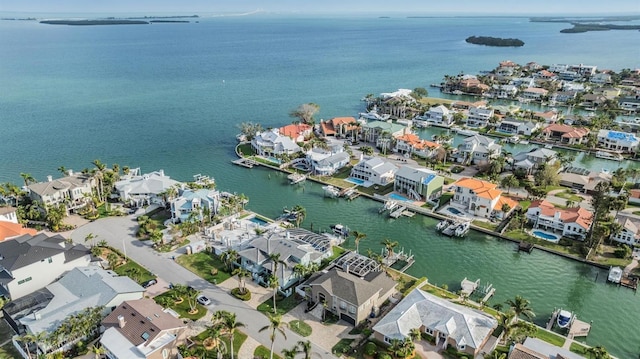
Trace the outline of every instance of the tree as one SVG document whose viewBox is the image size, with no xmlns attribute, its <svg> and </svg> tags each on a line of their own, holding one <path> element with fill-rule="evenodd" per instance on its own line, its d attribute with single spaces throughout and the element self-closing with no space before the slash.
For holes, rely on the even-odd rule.
<svg viewBox="0 0 640 359">
<path fill-rule="evenodd" d="M 506 302 L 514 312 L 516 316 L 516 322 L 521 315 L 526 317 L 527 319 L 531 320 L 535 315 L 530 306 L 530 301 L 526 299 L 519 295 L 515 295 L 517 296 L 512 300 L 507 300 Z"/>
<path fill-rule="evenodd" d="M 109 264 L 110 268 L 115 269 L 120 260 L 120 258 L 116 253 L 112 252 L 110 252 L 107 256 L 107 260 Z"/>
<path fill-rule="evenodd" d="M 239 257 L 237 250 L 230 249 L 220 254 L 220 258 L 225 265 L 227 266 L 228 272 L 232 272 L 233 270 L 233 265 L 237 260 Z"/>
<path fill-rule="evenodd" d="M 510 193 L 510 189 L 513 187 L 518 187 L 520 183 L 520 181 L 512 174 L 510 174 L 502 179 L 501 182 L 501 186 L 507 188 L 507 193 Z"/>
<path fill-rule="evenodd" d="M 360 241 L 364 240 L 367 236 L 365 233 L 357 231 L 353 231 L 352 234 L 355 238 L 354 240 L 356 247 L 356 253 L 358 253 L 359 249 L 359 245 Z"/>
<path fill-rule="evenodd" d="M 429 96 L 428 95 L 428 91 L 423 87 L 417 87 L 412 91 L 411 96 L 415 98 L 416 100 L 420 100 L 421 98 Z"/>
<path fill-rule="evenodd" d="M 411 329 L 410 330 L 409 335 L 412 340 L 415 341 L 419 340 L 421 337 L 421 333 L 420 328 L 413 328 Z"/>
<path fill-rule="evenodd" d="M 290 112 L 290 117 L 297 118 L 303 123 L 307 124 L 312 125 L 314 124 L 314 120 L 313 116 L 318 112 L 320 108 L 318 104 L 312 103 L 307 103 L 301 105 L 295 109 Z"/>
<path fill-rule="evenodd" d="M 300 352 L 304 354 L 304 359 L 311 359 L 311 352 L 312 346 L 310 340 L 305 340 L 307 341 L 298 341 L 296 345 L 300 348 Z"/>
<path fill-rule="evenodd" d="M 286 339 L 286 334 L 284 330 L 288 327 L 288 323 L 282 321 L 282 317 L 279 315 L 268 315 L 269 322 L 270 324 L 261 328 L 258 332 L 262 332 L 266 330 L 271 330 L 270 338 L 271 342 L 270 355 L 270 359 L 273 359 L 273 353 L 276 336 L 278 332 Z"/>
<path fill-rule="evenodd" d="M 30 359 L 32 358 L 30 348 L 30 344 L 35 343 L 35 337 L 34 335 L 30 333 L 26 333 L 20 337 L 20 340 L 23 344 L 25 348 L 27 355 L 28 358 Z"/>
<path fill-rule="evenodd" d="M 61 203 L 56 206 L 54 205 L 47 206 L 47 210 L 46 219 L 47 224 L 52 231 L 56 232 L 60 230 L 60 227 L 64 218 L 67 214 L 65 204 Z"/>
<path fill-rule="evenodd" d="M 532 335 L 536 332 L 536 327 L 531 323 L 524 321 L 518 321 L 515 313 L 513 310 L 509 310 L 504 313 L 500 313 L 498 319 L 498 323 L 503 329 L 503 342 L 508 344 L 520 338 Z"/>
<path fill-rule="evenodd" d="M 239 286 L 239 290 L 241 294 L 246 294 L 245 279 L 251 277 L 251 272 L 243 268 L 240 267 L 233 270 L 232 275 L 236 275 L 238 279 Z"/>
<path fill-rule="evenodd" d="M 193 314 L 197 313 L 197 298 L 199 295 L 201 293 L 197 290 L 193 288 L 188 288 L 186 293 L 187 301 L 189 305 L 190 308 L 189 313 Z"/>
<path fill-rule="evenodd" d="M 386 257 L 389 259 L 393 256 L 394 252 L 394 248 L 398 246 L 400 244 L 396 241 L 391 241 L 390 239 L 386 238 L 385 238 L 383 242 L 381 242 L 385 247 L 386 253 Z"/>
<path fill-rule="evenodd" d="M 591 347 L 587 349 L 587 353 L 589 356 L 589 358 L 600 359 L 607 359 L 611 358 L 611 357 L 607 351 L 603 346 L 594 346 L 596 347 Z"/>
<path fill-rule="evenodd" d="M 302 223 L 306 216 L 306 209 L 300 205 L 295 205 L 292 210 L 296 217 L 295 216 L 296 227 L 300 227 L 301 222 Z"/>
<path fill-rule="evenodd" d="M 99 246 L 95 246 L 91 248 L 91 254 L 96 258 L 101 256 L 102 254 L 102 248 L 98 247 Z"/>
<path fill-rule="evenodd" d="M 63 176 L 67 176 L 68 175 L 68 171 L 66 167 L 65 166 L 61 166 L 57 169 Z"/>
<path fill-rule="evenodd" d="M 90 242 L 91 247 L 94 247 L 94 240 L 98 237 L 92 233 L 88 233 L 85 237 L 85 243 Z"/>
<path fill-rule="evenodd" d="M 22 178 L 24 182 L 24 185 L 25 187 L 32 183 L 36 183 L 37 182 L 33 176 L 29 173 L 20 173 L 20 175 Z"/>
<path fill-rule="evenodd" d="M 270 287 L 273 291 L 273 309 L 274 313 L 277 313 L 276 303 L 277 295 L 277 290 L 280 285 L 278 277 L 275 275 L 270 275 L 268 278 L 268 282 L 267 282 L 269 289 Z"/>
<path fill-rule="evenodd" d="M 243 327 L 245 327 L 245 324 L 237 321 L 236 314 L 230 312 L 224 311 L 221 319 L 219 323 L 224 332 L 229 336 L 230 345 L 231 359 L 234 359 L 234 347 L 233 345 L 235 334 L 236 329 Z"/>
<path fill-rule="evenodd" d="M 138 281 L 139 277 L 142 273 L 142 271 L 139 267 L 135 266 L 131 266 L 127 271 L 127 275 L 136 281 Z"/>
<path fill-rule="evenodd" d="M 104 347 L 100 346 L 93 345 L 89 348 L 89 352 L 95 355 L 95 359 L 100 359 L 102 354 L 103 355 L 106 354 L 106 350 Z"/>
</svg>

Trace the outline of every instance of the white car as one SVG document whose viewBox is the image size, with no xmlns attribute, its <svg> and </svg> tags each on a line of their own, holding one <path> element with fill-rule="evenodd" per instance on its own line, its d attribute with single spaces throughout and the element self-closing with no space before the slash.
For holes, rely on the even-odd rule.
<svg viewBox="0 0 640 359">
<path fill-rule="evenodd" d="M 199 295 L 197 298 L 197 302 L 201 304 L 202 305 L 207 306 L 211 304 L 211 303 L 210 299 L 203 295 Z"/>
</svg>

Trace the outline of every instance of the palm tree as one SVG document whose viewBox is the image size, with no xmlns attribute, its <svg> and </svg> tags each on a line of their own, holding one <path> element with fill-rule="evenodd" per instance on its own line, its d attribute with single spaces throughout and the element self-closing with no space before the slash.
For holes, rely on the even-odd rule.
<svg viewBox="0 0 640 359">
<path fill-rule="evenodd" d="M 507 188 L 507 193 L 510 193 L 510 189 L 513 187 L 517 187 L 520 183 L 519 180 L 515 177 L 516 176 L 512 174 L 505 177 L 501 180 L 501 184 L 502 186 Z"/>
<path fill-rule="evenodd" d="M 106 354 L 106 350 L 104 347 L 100 346 L 93 345 L 89 348 L 89 352 L 95 355 L 95 359 L 100 359 L 101 355 Z"/>
<path fill-rule="evenodd" d="M 98 247 L 99 246 L 95 246 L 91 248 L 91 254 L 96 258 L 101 256 L 102 254 L 102 248 Z"/>
<path fill-rule="evenodd" d="M 589 353 L 589 358 L 600 359 L 607 359 L 611 358 L 610 354 L 607 351 L 603 346 L 596 346 L 588 349 L 587 350 L 588 355 Z"/>
<path fill-rule="evenodd" d="M 136 281 L 137 281 L 139 277 L 142 273 L 142 270 L 138 267 L 134 266 L 130 268 L 126 271 L 127 275 Z"/>
<path fill-rule="evenodd" d="M 273 264 L 273 268 L 272 275 L 273 275 L 277 276 L 278 266 L 282 265 L 283 268 L 287 267 L 287 263 L 280 259 L 281 255 L 280 253 L 271 253 L 269 254 L 268 255 L 269 259 Z"/>
<path fill-rule="evenodd" d="M 295 359 L 296 356 L 298 352 L 298 347 L 296 346 L 292 347 L 294 348 L 288 349 L 283 349 L 281 352 L 283 359 Z"/>
<path fill-rule="evenodd" d="M 277 313 L 276 306 L 277 290 L 280 284 L 279 281 L 278 277 L 275 275 L 270 275 L 268 278 L 268 287 L 273 289 L 273 309 L 274 313 Z"/>
<path fill-rule="evenodd" d="M 303 278 L 304 278 L 307 273 L 308 267 L 302 263 L 298 263 L 293 267 L 292 272 L 293 270 L 293 275 L 297 278 L 299 283 Z"/>
<path fill-rule="evenodd" d="M 26 350 L 28 359 L 32 358 L 29 346 L 30 344 L 35 343 L 35 337 L 32 333 L 27 333 L 20 337 L 20 340 L 23 344 Z"/>
<path fill-rule="evenodd" d="M 357 231 L 353 231 L 352 234 L 355 238 L 354 240 L 356 247 L 356 253 L 358 253 L 359 249 L 359 245 L 360 241 L 366 238 L 367 236 L 365 233 Z"/>
<path fill-rule="evenodd" d="M 237 276 L 238 280 L 239 288 L 241 294 L 246 294 L 245 279 L 250 277 L 251 276 L 251 272 L 243 268 L 240 268 L 240 267 L 233 270 L 232 274 Z"/>
<path fill-rule="evenodd" d="M 197 298 L 200 293 L 198 290 L 191 288 L 192 289 L 188 289 L 186 294 L 188 303 L 190 308 L 190 309 L 189 313 L 194 314 L 197 312 L 197 303 L 198 305 Z"/>
<path fill-rule="evenodd" d="M 231 359 L 234 359 L 234 346 L 233 346 L 235 334 L 236 329 L 243 327 L 245 327 L 245 324 L 237 321 L 236 314 L 229 312 L 224 312 L 220 324 L 222 328 L 227 334 L 229 336 L 231 356 Z"/>
<path fill-rule="evenodd" d="M 220 258 L 227 267 L 228 268 L 228 272 L 232 272 L 233 270 L 233 263 L 236 262 L 239 257 L 238 253 L 236 250 L 230 249 L 225 252 L 223 252 L 220 256 Z"/>
<path fill-rule="evenodd" d="M 85 237 L 85 243 L 88 242 L 89 242 L 91 243 L 91 247 L 94 247 L 94 240 L 98 237 L 92 233 L 88 233 Z"/>
<path fill-rule="evenodd" d="M 34 177 L 29 173 L 20 173 L 20 175 L 23 179 L 25 187 L 32 183 L 35 183 L 36 181 Z"/>
<path fill-rule="evenodd" d="M 299 205 L 295 205 L 292 210 L 296 215 L 295 222 L 296 220 L 296 227 L 300 227 L 300 225 L 305 218 L 306 216 L 306 209 Z"/>
<path fill-rule="evenodd" d="M 305 340 L 307 341 L 299 341 L 298 340 L 297 345 L 300 349 L 300 353 L 301 351 L 304 355 L 304 359 L 311 359 L 311 354 L 312 346 L 310 340 Z"/>
<path fill-rule="evenodd" d="M 98 197 L 102 203 L 103 200 L 104 202 L 104 186 L 103 179 L 104 171 L 106 167 L 106 165 L 102 163 L 99 159 L 95 159 L 92 163 L 96 168 L 95 167 L 96 170 L 93 177 L 97 178 L 99 186 L 98 193 Z"/>
<path fill-rule="evenodd" d="M 270 359 L 273 359 L 273 353 L 276 335 L 279 331 L 286 340 L 286 334 L 284 329 L 288 328 L 288 323 L 282 321 L 282 317 L 279 315 L 268 315 L 268 317 L 270 324 L 260 329 L 259 332 L 267 330 L 271 330 L 270 338 L 271 342 L 270 355 Z"/>
<path fill-rule="evenodd" d="M 393 256 L 394 252 L 394 248 L 398 246 L 400 244 L 396 241 L 391 241 L 390 239 L 386 238 L 385 238 L 383 242 L 380 243 L 385 246 L 386 252 L 386 257 L 389 259 Z"/>
<path fill-rule="evenodd" d="M 420 328 L 411 328 L 409 334 L 410 338 L 414 341 L 416 341 L 421 338 L 421 333 Z"/>
<path fill-rule="evenodd" d="M 67 176 L 68 172 L 67 168 L 65 166 L 61 166 L 57 169 L 63 176 Z"/>
<path fill-rule="evenodd" d="M 506 303 L 512 308 L 514 312 L 516 317 L 516 322 L 521 315 L 526 317 L 527 319 L 531 320 L 535 315 L 530 306 L 530 301 L 526 299 L 519 295 L 515 296 L 514 300 L 507 300 Z"/>
</svg>

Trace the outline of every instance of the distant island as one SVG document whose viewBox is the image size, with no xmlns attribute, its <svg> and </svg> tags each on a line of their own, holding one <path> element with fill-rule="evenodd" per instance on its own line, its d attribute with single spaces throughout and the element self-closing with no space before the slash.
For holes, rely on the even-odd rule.
<svg viewBox="0 0 640 359">
<path fill-rule="evenodd" d="M 573 28 L 569 28 L 560 30 L 561 33 L 582 33 L 590 31 L 598 31 L 621 30 L 640 30 L 640 25 L 620 25 L 606 24 L 584 23 L 572 23 Z"/>
<path fill-rule="evenodd" d="M 121 20 L 108 19 L 104 20 L 44 20 L 39 22 L 43 24 L 62 25 L 83 26 L 98 25 L 131 25 L 150 24 L 146 21 L 136 20 Z"/>
<path fill-rule="evenodd" d="M 501 47 L 520 47 L 524 45 L 524 43 L 522 40 L 513 38 L 500 38 L 484 36 L 471 36 L 465 39 L 465 42 L 473 44 L 490 46 Z"/>
<path fill-rule="evenodd" d="M 640 25 L 626 25 L 604 24 L 601 22 L 610 21 L 619 21 L 617 22 L 640 20 L 640 15 L 631 15 L 629 16 L 607 16 L 600 18 L 586 18 L 564 17 L 534 17 L 530 18 L 530 22 L 566 23 L 570 24 L 574 27 L 560 30 L 561 33 L 582 33 L 592 31 L 626 30 L 640 30 Z"/>
</svg>

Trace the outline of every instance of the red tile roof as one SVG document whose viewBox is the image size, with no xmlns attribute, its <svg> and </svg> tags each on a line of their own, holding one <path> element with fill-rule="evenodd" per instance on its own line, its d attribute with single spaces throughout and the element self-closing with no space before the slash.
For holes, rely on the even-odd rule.
<svg viewBox="0 0 640 359">
<path fill-rule="evenodd" d="M 403 141 L 415 149 L 422 150 L 426 148 L 434 149 L 440 147 L 440 144 L 422 139 L 418 135 L 408 133 L 395 138 L 399 141 Z"/>
<path fill-rule="evenodd" d="M 551 203 L 545 200 L 537 200 L 532 202 L 529 208 L 539 208 L 542 215 L 549 217 L 553 217 L 558 212 L 560 216 L 560 220 L 564 223 L 576 223 L 586 229 L 587 229 L 591 226 L 593 219 L 593 213 L 581 207 L 568 208 L 566 209 L 557 208 Z"/>
<path fill-rule="evenodd" d="M 557 132 L 562 133 L 562 137 L 567 138 L 580 138 L 586 136 L 589 132 L 589 130 L 585 128 L 577 128 L 572 126 L 561 124 L 552 124 L 544 128 L 543 133 Z"/>
<path fill-rule="evenodd" d="M 476 179 L 474 178 L 466 177 L 460 179 L 452 185 L 455 186 L 466 188 L 473 190 L 476 195 L 480 197 L 492 200 L 497 198 L 501 196 L 502 192 L 500 190 L 496 189 L 497 185 L 493 183 Z"/>
<path fill-rule="evenodd" d="M 357 122 L 354 117 L 337 117 L 327 121 L 321 122 L 321 127 L 322 131 L 325 136 L 331 135 L 335 135 L 340 125 L 350 125 L 345 129 L 352 130 L 355 126 L 349 124 L 356 124 Z"/>
<path fill-rule="evenodd" d="M 28 228 L 24 228 L 21 224 L 17 224 L 12 222 L 4 221 L 0 221 L 0 241 L 10 238 L 21 236 L 27 234 L 34 236 L 38 233 L 35 229 Z"/>
</svg>

